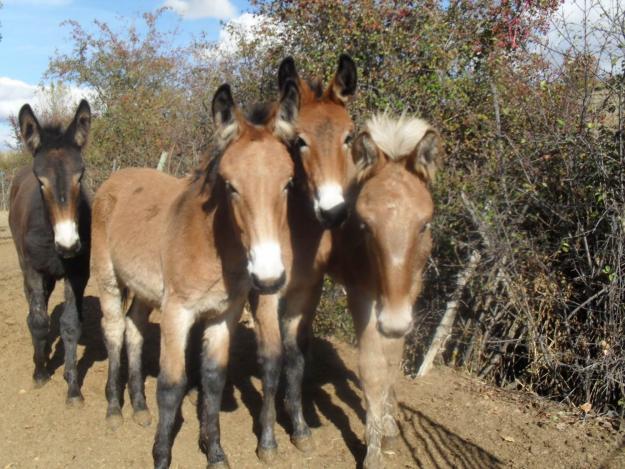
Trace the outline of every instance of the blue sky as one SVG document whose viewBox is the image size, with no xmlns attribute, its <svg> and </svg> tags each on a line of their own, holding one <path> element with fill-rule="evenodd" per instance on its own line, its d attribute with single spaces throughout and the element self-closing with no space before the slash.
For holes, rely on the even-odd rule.
<svg viewBox="0 0 625 469">
<path fill-rule="evenodd" d="M 192 37 L 204 32 L 212 39 L 218 40 L 222 22 L 234 20 L 250 8 L 247 0 L 131 0 L 127 1 L 81 0 L 0 0 L 3 5 L 0 9 L 0 113 L 0 150 L 6 148 L 6 140 L 11 138 L 7 119 L 10 114 L 17 114 L 22 103 L 35 99 L 36 87 L 41 84 L 50 58 L 58 51 L 69 52 L 72 45 L 69 39 L 69 28 L 60 25 L 64 20 L 71 19 L 78 21 L 87 30 L 94 30 L 93 23 L 95 19 L 106 22 L 114 28 L 123 26 L 130 18 L 137 17 L 140 13 L 167 6 L 173 9 L 165 13 L 158 26 L 164 30 L 178 28 L 181 33 L 178 40 L 184 44 Z"/>
</svg>

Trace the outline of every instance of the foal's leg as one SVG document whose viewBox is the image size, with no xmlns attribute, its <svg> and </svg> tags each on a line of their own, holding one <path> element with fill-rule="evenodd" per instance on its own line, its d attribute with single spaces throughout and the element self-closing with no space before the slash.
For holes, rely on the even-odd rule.
<svg viewBox="0 0 625 469">
<path fill-rule="evenodd" d="M 48 301 L 55 284 L 55 280 L 27 267 L 24 270 L 24 290 L 29 306 L 29 312 L 27 318 L 27 322 L 30 331 L 34 349 L 34 356 L 33 358 L 35 366 L 33 377 L 35 387 L 41 387 L 49 380 L 50 375 L 46 367 L 47 356 L 46 351 L 47 338 L 49 331 L 49 317 L 47 311 Z"/>
<path fill-rule="evenodd" d="M 255 321 L 255 329 L 258 346 L 258 355 L 262 368 L 263 400 L 260 418 L 261 434 L 257 450 L 258 457 L 264 462 L 268 463 L 274 460 L 277 453 L 277 444 L 275 438 L 274 429 L 276 418 L 275 398 L 279 382 L 282 360 L 282 351 L 281 336 L 278 315 L 279 295 L 259 295 L 253 292 L 250 296 L 250 302 Z"/>
<path fill-rule="evenodd" d="M 372 299 L 360 292 L 348 290 L 348 304 L 355 323 L 359 346 L 359 372 L 367 409 L 365 438 L 367 446 L 367 452 L 364 463 L 365 469 L 376 469 L 382 467 L 382 461 L 383 417 L 389 389 L 387 367 L 387 363 L 380 334 L 377 328 L 377 320 Z"/>
<path fill-rule="evenodd" d="M 387 387 L 382 420 L 382 430 L 383 434 L 382 449 L 392 449 L 397 445 L 400 432 L 396 419 L 397 411 L 397 401 L 393 387 L 400 372 L 401 361 L 403 357 L 405 338 L 389 338 L 381 336 L 382 345 L 386 359 L 387 365 L 387 377 L 386 381 Z"/>
<path fill-rule="evenodd" d="M 200 447 L 207 456 L 208 468 L 225 468 L 229 467 L 227 459 L 220 442 L 220 430 L 219 417 L 229 355 L 230 337 L 243 309 L 237 308 L 236 310 L 227 312 L 219 321 L 209 321 L 204 332 L 203 343 L 201 377 L 203 402 L 202 402 L 200 422 Z"/>
<path fill-rule="evenodd" d="M 121 356 L 121 351 L 123 343 L 125 326 L 121 291 L 115 279 L 99 282 L 100 302 L 102 313 L 102 319 L 101 323 L 108 355 L 108 374 L 106 386 L 106 396 L 108 403 L 106 415 L 107 422 L 110 428 L 114 429 L 120 426 L 123 421 L 121 410 L 121 389 L 119 381 Z"/>
<path fill-rule="evenodd" d="M 311 432 L 303 416 L 302 397 L 302 386 L 305 364 L 305 360 L 311 338 L 311 328 L 314 315 L 321 294 L 322 282 L 309 289 L 300 289 L 285 295 L 285 310 L 281 317 L 281 324 L 285 363 L 285 370 L 287 383 L 285 403 L 292 425 L 291 441 L 300 451 L 307 452 L 312 450 L 314 446 L 311 437 Z"/>
<path fill-rule="evenodd" d="M 185 351 L 189 332 L 196 318 L 194 313 L 174 304 L 165 303 L 162 310 L 161 334 L 160 370 L 157 382 L 157 400 L 159 411 L 159 417 L 156 435 L 152 451 L 155 468 L 162 469 L 169 467 L 173 442 L 173 434 L 175 422 L 185 393 L 187 380 L 185 366 Z"/>
<path fill-rule="evenodd" d="M 64 344 L 65 352 L 64 377 L 68 385 L 68 391 L 66 403 L 73 406 L 82 404 L 84 400 L 80 390 L 80 386 L 78 381 L 77 360 L 77 346 L 82 330 L 82 305 L 84 292 L 88 278 L 87 274 L 83 273 L 83 275 L 78 274 L 69 276 L 65 279 L 64 286 L 65 301 L 64 310 L 60 319 L 60 334 Z"/>
<path fill-rule="evenodd" d="M 151 308 L 140 301 L 135 297 L 132 302 L 131 306 L 125 320 L 126 325 L 125 330 L 125 340 L 128 359 L 128 368 L 129 374 L 128 381 L 129 393 L 133 409 L 133 420 L 138 424 L 142 426 L 148 426 L 151 422 L 151 417 L 147 407 L 144 388 L 144 378 L 142 372 L 142 349 L 144 341 L 144 334 L 147 328 L 148 318 Z"/>
</svg>

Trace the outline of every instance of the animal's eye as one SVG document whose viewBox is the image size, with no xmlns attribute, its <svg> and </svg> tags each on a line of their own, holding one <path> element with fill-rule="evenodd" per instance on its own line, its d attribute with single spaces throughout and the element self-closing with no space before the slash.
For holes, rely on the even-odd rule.
<svg viewBox="0 0 625 469">
<path fill-rule="evenodd" d="M 283 189 L 285 192 L 292 188 L 294 184 L 293 181 L 293 179 L 291 178 L 284 187 L 284 189 Z"/>
<path fill-rule="evenodd" d="M 229 195 L 231 196 L 238 195 L 238 192 L 234 186 L 228 181 L 226 181 L 225 184 L 226 189 Z"/>
<path fill-rule="evenodd" d="M 353 138 L 353 133 L 352 135 L 351 133 L 346 136 L 344 141 L 344 145 L 348 146 L 352 144 Z"/>
<path fill-rule="evenodd" d="M 306 141 L 301 137 L 298 137 L 295 144 L 297 148 L 301 150 L 308 147 L 308 145 Z"/>
<path fill-rule="evenodd" d="M 421 228 L 420 233 L 422 234 L 426 232 L 431 227 L 431 223 L 429 222 L 427 223 L 425 223 Z"/>
</svg>

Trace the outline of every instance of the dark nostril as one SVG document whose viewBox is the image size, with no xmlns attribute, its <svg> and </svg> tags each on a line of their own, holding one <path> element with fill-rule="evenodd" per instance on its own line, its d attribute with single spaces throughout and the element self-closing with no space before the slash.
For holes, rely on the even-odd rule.
<svg viewBox="0 0 625 469">
<path fill-rule="evenodd" d="M 347 216 L 347 208 L 345 203 L 339 204 L 332 208 L 328 210 L 321 210 L 320 213 L 323 222 L 329 227 L 333 227 L 337 226 L 343 222 Z"/>
</svg>

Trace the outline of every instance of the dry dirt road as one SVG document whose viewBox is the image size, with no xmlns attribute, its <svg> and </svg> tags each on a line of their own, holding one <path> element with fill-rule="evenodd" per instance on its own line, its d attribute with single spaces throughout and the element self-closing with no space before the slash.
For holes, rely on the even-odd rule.
<svg viewBox="0 0 625 469">
<path fill-rule="evenodd" d="M 126 404 L 124 425 L 115 432 L 108 430 L 104 422 L 105 400 L 106 355 L 99 327 L 100 313 L 97 293 L 91 284 L 87 290 L 84 331 L 79 352 L 79 369 L 83 378 L 84 407 L 80 409 L 66 408 L 64 402 L 66 387 L 62 377 L 62 347 L 58 338 L 58 320 L 62 304 L 62 289 L 57 287 L 50 304 L 53 327 L 50 338 L 52 380 L 39 390 L 32 387 L 32 348 L 26 322 L 27 306 L 23 295 L 21 273 L 6 224 L 6 213 L 0 213 L 0 468 L 148 468 L 152 465 L 151 452 L 154 427 L 140 428 L 132 420 Z M 395 453 L 387 455 L 387 466 L 401 468 L 570 468 L 625 467 L 624 436 L 613 430 L 607 421 L 597 418 L 583 419 L 579 413 L 527 395 L 500 391 L 450 369 L 440 368 L 420 380 L 401 379 L 396 389 L 401 408 L 402 443 Z M 314 343 L 312 368 L 305 392 L 306 417 L 313 430 L 316 448 L 311 454 L 302 454 L 290 444 L 287 433 L 288 425 L 284 411 L 280 406 L 277 429 L 279 457 L 274 467 L 295 468 L 360 468 L 365 449 L 362 443 L 364 412 L 356 374 L 356 353 L 354 348 L 318 338 Z M 261 400 L 252 324 L 243 322 L 233 345 L 230 371 L 221 414 L 222 442 L 233 468 L 263 467 L 255 456 L 257 419 Z M 207 462 L 198 447 L 198 421 L 195 407 L 186 399 L 182 411 L 184 420 L 173 448 L 173 468 L 204 468 Z M 156 415 L 155 380 L 158 364 L 159 328 L 153 324 L 146 342 L 145 365 L 147 376 L 146 392 L 151 411 Z"/>
</svg>

